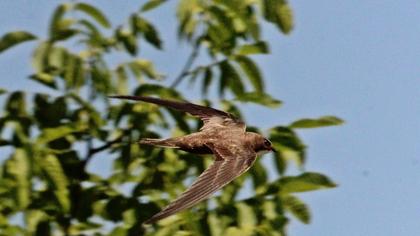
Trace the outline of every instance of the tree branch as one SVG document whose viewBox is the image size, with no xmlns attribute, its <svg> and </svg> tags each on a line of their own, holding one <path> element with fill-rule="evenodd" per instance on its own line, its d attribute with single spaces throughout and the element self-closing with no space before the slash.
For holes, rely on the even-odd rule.
<svg viewBox="0 0 420 236">
<path fill-rule="evenodd" d="M 200 66 L 195 68 L 192 70 L 185 71 L 183 74 L 183 78 L 184 77 L 188 75 L 191 75 L 198 72 L 200 70 L 204 70 L 218 65 L 222 63 L 228 59 L 220 59 L 222 60 L 218 60 L 204 66 Z M 172 89 L 174 85 L 172 85 L 171 87 Z M 177 85 L 174 82 L 175 86 Z"/>
<path fill-rule="evenodd" d="M 91 147 L 89 148 L 85 158 L 82 162 L 82 169 L 84 169 L 93 156 L 98 153 L 107 149 L 113 145 L 113 144 L 121 142 L 124 136 L 124 134 L 121 135 L 113 140 L 107 142 L 103 145 L 95 148 Z M 91 140 L 90 138 L 88 141 Z M 91 143 L 90 146 L 92 145 Z"/>
<path fill-rule="evenodd" d="M 89 149 L 87 156 L 85 159 L 85 161 L 89 161 L 90 158 L 97 153 L 105 150 L 112 146 L 113 144 L 121 142 L 124 135 L 120 135 L 120 136 L 116 138 L 113 140 L 107 142 L 103 145 L 98 147 Z"/>
<path fill-rule="evenodd" d="M 182 70 L 178 76 L 175 79 L 170 88 L 174 88 L 188 75 L 191 68 L 195 60 L 198 56 L 200 45 L 198 42 L 194 47 L 192 52 L 191 53 Z"/>
</svg>

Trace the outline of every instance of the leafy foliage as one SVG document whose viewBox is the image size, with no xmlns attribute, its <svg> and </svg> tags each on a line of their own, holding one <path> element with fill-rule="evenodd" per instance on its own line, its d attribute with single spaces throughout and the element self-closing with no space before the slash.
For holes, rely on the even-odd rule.
<svg viewBox="0 0 420 236">
<path fill-rule="evenodd" d="M 11 154 L 0 166 L 0 233 L 7 235 L 50 235 L 58 233 L 68 235 L 284 235 L 289 221 L 288 212 L 304 223 L 310 223 L 310 214 L 307 205 L 293 194 L 299 192 L 312 191 L 337 186 L 326 176 L 319 173 L 305 172 L 295 176 L 286 176 L 287 165 L 292 159 L 303 167 L 305 159 L 305 145 L 295 132 L 294 128 L 310 128 L 341 124 L 342 120 L 329 116 L 316 119 L 303 119 L 293 122 L 288 126 L 277 126 L 270 129 L 269 136 L 278 151 L 273 158 L 278 179 L 270 183 L 266 166 L 258 161 L 248 173 L 223 189 L 221 195 L 211 200 L 214 208 L 205 203 L 146 228 L 140 224 L 185 189 L 184 183 L 201 173 L 210 162 L 209 158 L 197 158 L 192 154 L 138 145 L 136 141 L 142 138 L 184 134 L 197 130 L 200 123 L 191 122 L 185 114 L 144 103 L 109 102 L 106 95 L 118 93 L 154 96 L 182 100 L 186 92 L 176 88 L 180 82 L 188 80 L 193 84 L 201 83 L 203 104 L 212 105 L 208 90 L 215 88 L 219 91 L 218 98 L 230 97 L 234 99 L 222 99 L 222 109 L 242 117 L 236 102 L 249 102 L 272 108 L 280 106 L 282 102 L 265 92 L 264 76 L 253 56 L 270 53 L 269 45 L 259 33 L 265 21 L 275 24 L 282 33 L 289 34 L 293 25 L 291 10 L 285 0 L 238 1 L 214 1 L 180 0 L 177 7 L 178 37 L 192 47 L 192 54 L 171 87 L 152 61 L 142 57 L 142 44 L 149 44 L 157 50 L 162 50 L 164 41 L 155 27 L 142 13 L 159 10 L 165 0 L 150 0 L 129 16 L 126 22 L 113 27 L 105 14 L 98 8 L 86 2 L 61 3 L 52 14 L 47 37 L 39 41 L 32 54 L 33 74 L 28 77 L 42 86 L 50 88 L 51 93 L 28 94 L 24 91 L 0 90 L 5 102 L 0 124 L 0 147 Z M 100 154 L 114 157 L 113 169 L 108 177 L 103 177 L 87 170 L 93 158 L 101 158 Z M 0 40 L 0 52 L 25 41 L 41 38 L 24 31 L 6 33 Z M 248 179 L 252 180 L 253 192 L 250 198 L 238 200 L 239 190 Z M 117 53 L 126 55 L 127 60 L 116 63 L 108 60 Z M 195 66 L 197 58 L 208 58 L 210 62 Z M 24 222 L 17 223 L 11 219 L 20 213 Z M 134 186 L 130 192 L 123 189 L 128 185 Z"/>
<path fill-rule="evenodd" d="M 343 120 L 333 116 L 324 116 L 317 119 L 303 119 L 293 122 L 290 126 L 290 127 L 295 128 L 313 128 L 327 126 L 339 125 L 343 123 Z"/>
<path fill-rule="evenodd" d="M 36 39 L 36 37 L 30 33 L 23 31 L 14 31 L 16 32 L 11 32 L 4 35 L 0 40 L 0 52 L 7 50 L 7 49 L 16 45 L 23 42 Z"/>
</svg>

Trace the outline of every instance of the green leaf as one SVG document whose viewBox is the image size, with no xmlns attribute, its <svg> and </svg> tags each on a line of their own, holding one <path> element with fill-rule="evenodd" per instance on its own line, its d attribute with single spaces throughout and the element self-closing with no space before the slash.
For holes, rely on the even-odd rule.
<svg viewBox="0 0 420 236">
<path fill-rule="evenodd" d="M 160 85 L 154 84 L 143 84 L 137 88 L 134 93 L 136 95 L 159 95 L 159 97 L 167 97 L 173 99 L 181 99 L 182 97 L 176 90 L 165 87 Z"/>
<path fill-rule="evenodd" d="M 50 52 L 52 47 L 51 43 L 47 42 L 43 42 L 41 43 L 40 43 L 34 51 L 34 52 L 32 56 L 32 65 L 37 73 L 41 72 L 45 72 L 48 66 L 48 56 Z"/>
<path fill-rule="evenodd" d="M 233 35 L 234 28 L 232 20 L 234 20 L 229 16 L 229 12 L 225 9 L 219 6 L 214 4 L 215 5 L 211 5 L 207 11 L 209 12 L 214 20 L 218 22 L 217 27 L 218 28 L 219 28 L 221 32 L 220 33 L 226 34 L 226 38 L 229 38 L 232 33 Z"/>
<path fill-rule="evenodd" d="M 114 91 L 114 89 L 111 78 L 111 72 L 108 68 L 104 61 L 100 61 L 102 62 L 96 62 L 91 68 L 91 78 L 93 82 L 93 85 L 97 92 L 99 92 L 103 94 L 108 94 Z"/>
<path fill-rule="evenodd" d="M 243 56 L 237 56 L 236 55 L 235 60 L 240 66 L 243 71 L 250 81 L 254 88 L 256 92 L 261 93 L 265 92 L 264 91 L 264 82 L 260 71 L 258 67 L 249 57 Z"/>
<path fill-rule="evenodd" d="M 39 210 L 28 210 L 25 215 L 25 222 L 28 230 L 30 234 L 34 235 L 39 224 L 40 223 L 48 219 L 48 215 L 43 211 Z"/>
<path fill-rule="evenodd" d="M 305 160 L 305 146 L 295 132 L 291 128 L 281 126 L 277 126 L 270 130 L 270 139 L 273 143 L 274 146 L 279 153 L 283 158 L 290 159 L 295 159 L 298 165 L 302 166 Z"/>
<path fill-rule="evenodd" d="M 65 66 L 66 66 L 66 62 L 68 51 L 63 47 L 52 47 L 50 52 L 48 56 L 48 65 L 51 67 L 56 71 L 63 71 Z"/>
<path fill-rule="evenodd" d="M 252 236 L 252 232 L 247 231 L 247 230 L 240 229 L 237 227 L 231 226 L 227 228 L 224 234 L 224 235 L 235 236 Z"/>
<path fill-rule="evenodd" d="M 287 163 L 286 158 L 283 157 L 282 153 L 278 150 L 276 148 L 276 152 L 274 153 L 273 164 L 276 167 L 277 171 L 280 175 L 284 175 L 285 172 L 287 168 Z"/>
<path fill-rule="evenodd" d="M 12 156 L 12 158 L 6 161 L 5 166 L 6 172 L 11 175 L 14 180 L 16 184 L 14 191 L 15 197 L 16 202 L 19 209 L 23 209 L 30 204 L 30 183 L 29 179 L 30 175 L 30 164 L 26 152 L 22 149 L 18 148 Z"/>
<path fill-rule="evenodd" d="M 246 92 L 248 93 L 243 93 L 243 94 L 235 98 L 235 100 L 243 102 L 251 102 L 262 105 L 272 108 L 276 108 L 280 106 L 282 103 L 281 101 L 273 98 L 269 95 L 265 93 L 251 92 Z"/>
<path fill-rule="evenodd" d="M 7 93 L 7 90 L 3 88 L 0 88 L 0 95 Z"/>
<path fill-rule="evenodd" d="M 87 20 L 83 19 L 76 22 L 87 29 L 90 35 L 92 35 L 93 39 L 91 40 L 98 40 L 102 38 L 102 35 L 98 28 L 94 24 Z"/>
<path fill-rule="evenodd" d="M 287 34 L 292 30 L 293 26 L 293 18 L 292 11 L 288 5 L 286 0 L 264 0 L 263 3 L 263 8 L 264 16 L 266 20 L 273 23 L 278 27 L 280 31 L 286 34 Z"/>
<path fill-rule="evenodd" d="M 64 75 L 63 77 L 67 88 L 79 88 L 84 85 L 83 84 L 85 80 L 85 69 L 83 66 L 83 59 L 73 54 L 68 53 L 68 54 L 63 55 L 66 59 L 67 64 L 66 65 L 64 69 Z"/>
<path fill-rule="evenodd" d="M 237 209 L 238 209 L 238 220 L 239 226 L 243 229 L 250 229 L 257 224 L 257 217 L 252 207 L 242 202 L 239 202 L 235 204 Z"/>
<path fill-rule="evenodd" d="M 297 197 L 290 195 L 286 195 L 281 197 L 283 206 L 289 211 L 298 219 L 302 222 L 309 225 L 311 217 L 309 209 L 307 205 Z"/>
<path fill-rule="evenodd" d="M 123 221 L 126 226 L 132 226 L 136 224 L 138 220 L 136 216 L 136 210 L 134 209 L 127 209 L 123 214 Z"/>
<path fill-rule="evenodd" d="M 145 19 L 141 17 L 135 15 L 131 17 L 133 22 L 134 28 L 134 32 L 142 34 L 146 40 L 148 42 L 158 49 L 162 49 L 162 42 L 157 31 L 153 25 L 151 24 Z"/>
<path fill-rule="evenodd" d="M 62 121 L 66 118 L 67 112 L 67 106 L 65 97 L 57 97 L 54 101 L 50 102 L 48 96 L 44 94 L 36 94 L 34 101 L 35 106 L 34 111 L 34 117 L 37 121 L 40 127 L 40 128 L 51 127 L 56 127 L 60 125 Z"/>
<path fill-rule="evenodd" d="M 333 188 L 338 186 L 326 176 L 322 174 L 313 172 L 307 172 L 297 176 L 292 176 L 284 177 L 279 180 L 280 188 L 282 193 L 289 193 L 304 192 L 318 190 L 318 189 Z"/>
<path fill-rule="evenodd" d="M 260 190 L 258 194 L 261 196 L 266 196 L 275 194 L 278 195 L 285 196 L 291 193 L 294 193 L 312 191 L 322 189 L 333 188 L 338 186 L 326 176 L 322 174 L 313 172 L 306 172 L 302 174 L 297 176 L 288 176 L 282 177 L 264 186 L 264 188 Z"/>
<path fill-rule="evenodd" d="M 207 31 L 207 35 L 205 37 L 207 43 L 211 45 L 209 48 L 211 50 L 210 52 L 213 57 L 217 54 L 220 53 L 227 55 L 231 55 L 236 45 L 236 39 L 234 30 L 229 17 L 226 16 L 227 14 L 222 10 L 218 8 L 213 8 L 218 10 L 213 12 L 221 12 L 221 14 L 216 16 L 225 16 L 223 17 L 216 20 L 220 22 L 217 24 L 210 24 Z"/>
<path fill-rule="evenodd" d="M 137 42 L 135 36 L 130 32 L 121 28 L 118 28 L 116 32 L 116 39 L 120 42 L 121 42 L 124 47 L 126 50 L 128 52 L 133 56 L 137 54 L 138 50 Z"/>
<path fill-rule="evenodd" d="M 75 223 L 70 226 L 70 232 L 81 232 L 92 231 L 90 232 L 96 231 L 96 232 L 100 230 L 103 226 L 102 223 L 97 223 L 86 221 L 88 222 L 85 222 Z M 109 235 L 118 236 L 118 235 L 113 234 L 109 234 Z"/>
<path fill-rule="evenodd" d="M 60 138 L 64 137 L 77 131 L 72 127 L 65 125 L 66 126 L 61 126 L 53 128 L 47 128 L 43 129 L 41 134 L 38 137 L 36 141 L 39 144 L 45 144 L 57 139 Z"/>
<path fill-rule="evenodd" d="M 251 174 L 254 188 L 257 193 L 258 193 L 259 189 L 259 186 L 264 186 L 267 181 L 268 177 L 265 169 L 262 165 L 261 162 L 256 162 L 250 170 L 249 170 Z"/>
<path fill-rule="evenodd" d="M 278 219 L 279 217 L 279 215 L 283 215 L 283 212 L 282 205 L 277 203 L 276 199 L 272 198 L 274 199 L 264 199 L 264 200 L 260 206 L 262 213 L 264 217 L 265 218 L 272 221 Z"/>
<path fill-rule="evenodd" d="M 66 3 L 67 4 L 62 4 L 57 7 L 54 12 L 52 18 L 50 22 L 49 31 L 49 36 L 51 41 L 59 40 L 68 36 L 69 32 L 66 32 L 73 21 L 70 19 L 63 19 L 65 13 L 71 9 L 71 5 Z"/>
<path fill-rule="evenodd" d="M 38 74 L 34 74 L 30 76 L 29 77 L 29 78 L 42 84 L 54 89 L 57 88 L 56 84 L 54 80 L 54 76 L 51 75 L 47 73 L 36 73 Z"/>
<path fill-rule="evenodd" d="M 30 33 L 23 31 L 14 31 L 16 32 L 11 32 L 4 34 L 0 40 L 0 53 L 14 46 L 24 42 L 36 39 L 37 37 Z"/>
<path fill-rule="evenodd" d="M 54 10 L 52 18 L 50 22 L 50 33 L 54 30 L 55 26 L 58 22 L 60 20 L 61 20 L 65 13 L 69 10 L 70 10 L 70 4 L 61 4 Z"/>
<path fill-rule="evenodd" d="M 67 64 L 64 70 L 64 73 L 63 78 L 68 88 L 71 85 L 76 84 L 75 81 L 77 81 L 77 68 L 79 64 L 79 60 L 77 57 L 70 54 L 69 53 L 67 57 L 66 64 Z"/>
<path fill-rule="evenodd" d="M 97 21 L 100 24 L 104 27 L 106 28 L 110 28 L 111 26 L 108 20 L 104 14 L 98 9 L 93 6 L 86 3 L 77 3 L 74 7 L 74 9 L 81 11 L 87 14 Z"/>
<path fill-rule="evenodd" d="M 222 61 L 219 66 L 220 70 L 220 79 L 219 94 L 224 94 L 224 92 L 227 87 L 237 96 L 241 96 L 244 92 L 245 89 L 243 84 L 239 75 L 233 66 L 227 61 Z"/>
<path fill-rule="evenodd" d="M 238 48 L 237 53 L 239 55 L 243 55 L 260 54 L 266 54 L 270 52 L 269 49 L 268 43 L 264 41 L 260 41 L 253 44 L 247 44 L 243 45 Z"/>
<path fill-rule="evenodd" d="M 100 127 L 104 125 L 105 125 L 106 121 L 102 119 L 101 115 L 93 104 L 88 101 L 86 101 L 76 93 L 71 93 L 67 94 L 67 96 L 72 99 L 83 108 L 83 111 L 88 113 L 90 120 L 86 120 L 83 116 L 80 121 L 84 123 L 89 126 L 87 127 L 83 126 L 78 126 L 77 130 L 78 129 L 82 129 L 83 130 L 89 127 L 90 128 Z M 83 114 L 84 117 L 87 114 Z"/>
<path fill-rule="evenodd" d="M 115 72 L 117 76 L 117 93 L 120 94 L 126 94 L 127 92 L 127 83 L 128 77 L 124 67 L 122 66 L 118 66 L 115 71 Z"/>
<path fill-rule="evenodd" d="M 166 2 L 166 0 L 150 0 L 142 6 L 140 10 L 141 12 L 145 12 L 153 9 L 160 6 L 162 4 Z"/>
<path fill-rule="evenodd" d="M 156 71 L 156 70 L 153 63 L 151 61 L 143 59 L 137 59 L 135 60 L 134 60 L 128 64 L 130 68 L 133 72 L 135 74 L 139 74 L 138 72 L 145 75 L 149 78 L 158 80 L 163 79 L 164 75 L 163 75 Z"/>
<path fill-rule="evenodd" d="M 207 219 L 209 228 L 210 228 L 211 235 L 223 235 L 223 232 L 225 228 L 225 226 L 223 223 L 222 219 L 215 214 L 214 213 L 210 213 Z"/>
<path fill-rule="evenodd" d="M 74 93 L 69 93 L 68 96 L 73 99 L 80 105 L 85 109 L 89 111 L 91 113 L 95 113 L 97 112 L 94 106 L 90 103 L 86 101 L 81 97 L 78 94 Z"/>
<path fill-rule="evenodd" d="M 51 184 L 54 191 L 53 191 L 60 205 L 63 212 L 68 212 L 70 209 L 70 205 L 69 192 L 67 188 L 69 183 L 66 176 L 65 177 L 64 171 L 57 157 L 51 154 L 49 154 L 42 158 L 42 168 L 45 172 Z"/>
<path fill-rule="evenodd" d="M 340 125 L 344 123 L 345 122 L 341 119 L 337 117 L 333 116 L 325 116 L 315 119 L 302 119 L 295 121 L 291 124 L 288 126 L 291 128 L 315 128 L 320 127 L 331 126 Z"/>
<path fill-rule="evenodd" d="M 23 116 L 27 113 L 26 112 L 25 93 L 19 91 L 12 93 L 9 97 L 6 103 L 6 109 L 5 109 L 10 115 L 15 116 Z"/>
<path fill-rule="evenodd" d="M 202 7 L 200 5 L 198 0 L 181 0 L 178 5 L 177 11 L 177 15 L 179 24 L 178 31 L 178 36 L 181 38 L 191 39 L 198 25 L 198 23 L 194 15 L 199 12 L 202 11 Z"/>
<path fill-rule="evenodd" d="M 55 35 L 54 36 L 51 40 L 53 41 L 57 41 L 64 40 L 68 39 L 79 33 L 79 31 L 75 29 L 72 29 L 69 28 L 65 29 L 59 29 L 57 30 Z"/>
<path fill-rule="evenodd" d="M 293 16 L 292 11 L 289 6 L 285 1 L 283 1 L 276 10 L 277 10 L 277 18 L 278 16 L 277 24 L 283 33 L 288 34 L 293 28 Z"/>
</svg>

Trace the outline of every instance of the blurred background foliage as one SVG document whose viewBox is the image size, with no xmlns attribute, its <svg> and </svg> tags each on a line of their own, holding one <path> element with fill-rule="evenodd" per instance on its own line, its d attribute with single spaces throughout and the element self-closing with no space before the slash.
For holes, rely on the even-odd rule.
<svg viewBox="0 0 420 236">
<path fill-rule="evenodd" d="M 182 100 L 189 92 L 178 88 L 179 83 L 198 85 L 200 97 L 193 102 L 219 107 L 241 117 L 239 106 L 243 103 L 254 103 L 271 108 L 277 108 L 282 102 L 265 92 L 263 75 L 253 56 L 270 53 L 269 43 L 264 40 L 260 32 L 262 24 L 270 23 L 277 27 L 280 34 L 289 34 L 293 27 L 292 12 L 286 0 L 211 1 L 191 0 L 179 0 L 176 12 L 178 23 L 178 40 L 191 47 L 191 52 L 178 76 L 166 76 L 154 66 L 165 67 L 142 57 L 142 47 L 146 44 L 163 51 L 164 41 L 159 35 L 159 30 L 144 15 L 149 11 L 158 11 L 164 0 L 149 0 L 128 16 L 126 22 L 114 26 L 99 8 L 86 2 L 71 1 L 60 4 L 52 14 L 46 38 L 24 31 L 9 32 L 0 38 L 0 53 L 26 41 L 36 41 L 31 60 L 34 72 L 28 77 L 42 87 L 48 87 L 47 92 L 31 94 L 21 91 L 9 91 L 4 83 L 0 91 L 4 104 L 0 119 L 0 148 L 9 155 L 0 166 L 0 235 L 231 235 L 285 235 L 290 217 L 307 224 L 311 218 L 308 206 L 297 197 L 296 193 L 334 187 L 334 183 L 324 174 L 304 171 L 305 146 L 294 130 L 342 124 L 342 119 L 330 116 L 301 120 L 271 128 L 267 134 L 279 152 L 270 156 L 278 179 L 269 182 L 268 168 L 259 162 L 246 174 L 229 185 L 217 196 L 195 207 L 146 228 L 141 228 L 141 223 L 181 193 L 191 181 L 211 163 L 212 157 L 203 158 L 178 151 L 140 146 L 135 142 L 141 138 L 181 135 L 197 130 L 201 123 L 184 114 L 145 103 L 111 102 L 106 95 L 117 94 L 145 95 Z M 106 178 L 88 171 L 89 162 L 100 153 L 115 156 L 112 173 Z M 290 162 L 296 162 L 302 173 L 288 177 L 285 172 Z M 247 199 L 238 197 L 239 190 L 248 183 L 250 187 Z M 128 192 L 121 187 L 127 184 L 135 186 Z M 203 59 L 209 63 L 197 63 L 198 58 Z M 128 60 L 118 61 L 122 54 Z M 20 220 L 11 220 L 18 215 L 22 216 Z M 254 131 L 259 131 L 257 127 L 249 127 Z"/>
</svg>

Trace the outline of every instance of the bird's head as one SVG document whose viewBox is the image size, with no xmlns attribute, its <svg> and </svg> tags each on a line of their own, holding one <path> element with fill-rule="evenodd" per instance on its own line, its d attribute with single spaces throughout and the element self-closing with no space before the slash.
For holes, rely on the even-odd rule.
<svg viewBox="0 0 420 236">
<path fill-rule="evenodd" d="M 247 134 L 249 142 L 249 143 L 253 148 L 256 153 L 260 154 L 265 153 L 271 151 L 276 152 L 276 151 L 269 140 L 261 135 L 260 135 L 256 133 L 248 132 Z"/>
</svg>

